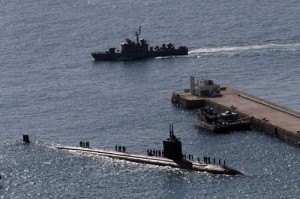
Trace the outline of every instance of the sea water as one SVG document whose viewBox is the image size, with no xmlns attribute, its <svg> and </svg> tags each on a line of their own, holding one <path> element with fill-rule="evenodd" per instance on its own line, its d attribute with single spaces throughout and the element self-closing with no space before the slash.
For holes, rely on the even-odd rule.
<svg viewBox="0 0 300 199">
<path fill-rule="evenodd" d="M 260 1 L 256 0 L 244 1 L 172 1 L 144 0 L 104 1 L 92 0 L 15 1 L 1 0 L 0 5 L 0 90 L 0 150 L 0 198 L 298 198 L 300 191 L 299 171 L 300 167 L 299 148 L 258 131 L 237 132 L 221 135 L 217 135 L 196 127 L 192 119 L 195 110 L 185 110 L 173 106 L 170 99 L 173 91 L 189 88 L 189 76 L 209 77 L 219 84 L 230 86 L 300 112 L 299 94 L 300 32 L 300 2 L 295 0 L 281 1 Z M 162 140 L 168 136 L 170 123 L 174 124 L 175 135 L 181 138 L 183 145 L 183 152 L 201 158 L 208 156 L 225 160 L 227 165 L 243 172 L 246 176 L 238 177 L 222 176 L 126 162 L 92 155 L 59 151 L 53 147 L 57 145 L 78 146 L 80 141 L 89 141 L 91 147 L 113 150 L 116 144 L 126 146 L 129 152 L 146 153 L 147 149 L 162 149 Z M 147 39 L 151 46 L 171 42 L 176 46 L 185 45 L 189 47 L 189 56 L 161 58 L 123 62 L 94 62 L 90 52 L 103 51 L 111 47 L 117 47 L 126 38 L 134 39 L 134 32 L 142 27 L 141 38 Z M 22 134 L 29 134 L 32 143 L 25 146 L 22 142 Z"/>
</svg>

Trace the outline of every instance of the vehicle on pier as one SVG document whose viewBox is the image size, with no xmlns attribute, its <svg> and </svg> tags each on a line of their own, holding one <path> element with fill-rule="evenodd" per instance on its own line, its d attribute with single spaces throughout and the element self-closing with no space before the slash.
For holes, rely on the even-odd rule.
<svg viewBox="0 0 300 199">
<path fill-rule="evenodd" d="M 170 43 L 166 44 L 162 44 L 161 47 L 157 46 L 153 47 L 149 47 L 149 45 L 145 39 L 143 39 L 139 40 L 139 36 L 141 33 L 141 27 L 140 27 L 138 32 L 135 32 L 136 40 L 136 42 L 133 41 L 129 39 L 125 39 L 125 42 L 121 43 L 121 48 L 120 50 L 116 50 L 116 48 L 111 48 L 107 51 L 103 52 L 92 52 L 91 54 L 95 60 L 96 61 L 116 61 L 133 60 L 149 58 L 156 57 L 177 56 L 184 55 L 188 55 L 188 48 L 185 46 L 181 46 L 177 48 L 175 48 L 174 44 Z"/>
<path fill-rule="evenodd" d="M 220 114 L 219 114 L 214 111 L 212 107 L 206 106 L 205 107 L 201 107 L 200 109 L 193 117 L 196 123 L 196 125 L 200 127 L 211 131 L 215 133 L 225 133 L 231 131 L 250 130 L 251 126 L 251 119 L 247 117 L 248 118 L 239 118 L 238 114 L 234 112 L 230 111 L 226 111 Z"/>
</svg>

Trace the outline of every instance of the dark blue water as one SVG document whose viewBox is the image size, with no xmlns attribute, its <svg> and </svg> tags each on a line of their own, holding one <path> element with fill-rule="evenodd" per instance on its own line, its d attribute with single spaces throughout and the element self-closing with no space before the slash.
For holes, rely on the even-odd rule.
<svg viewBox="0 0 300 199">
<path fill-rule="evenodd" d="M 1 0 L 0 5 L 0 90 L 0 148 L 1 198 L 189 198 L 298 198 L 300 191 L 299 171 L 300 167 L 299 148 L 255 131 L 233 133 L 226 135 L 215 135 L 195 127 L 192 118 L 193 112 L 173 107 L 170 101 L 172 91 L 188 88 L 190 74 L 199 78 L 207 76 L 224 85 L 228 85 L 295 110 L 300 111 L 299 94 L 300 32 L 300 2 L 295 0 L 285 1 L 201 1 L 98 1 L 94 0 L 84 1 L 39 1 Z M 168 134 L 168 126 L 173 122 L 176 136 L 181 137 L 184 152 L 200 157 L 207 156 L 225 159 L 227 164 L 246 173 L 245 177 L 214 176 L 206 173 L 198 173 L 124 162 L 96 156 L 58 151 L 52 147 L 58 144 L 76 146 L 80 140 L 89 141 L 92 147 L 114 149 L 115 144 L 126 145 L 129 151 L 144 153 L 149 148 L 161 149 L 162 141 Z M 142 26 L 142 36 L 154 45 L 171 42 L 177 46 L 187 45 L 191 52 L 187 57 L 164 58 L 127 62 L 94 62 L 89 52 L 96 50 L 105 50 L 110 47 L 117 47 L 124 38 L 132 38 L 138 26 Z M 29 134 L 33 144 L 24 146 L 21 141 L 22 134 Z"/>
</svg>

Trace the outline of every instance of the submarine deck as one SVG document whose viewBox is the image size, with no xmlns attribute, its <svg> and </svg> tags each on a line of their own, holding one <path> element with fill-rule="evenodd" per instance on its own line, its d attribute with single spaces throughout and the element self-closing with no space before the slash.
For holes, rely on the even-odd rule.
<svg viewBox="0 0 300 199">
<path fill-rule="evenodd" d="M 199 108 L 200 104 L 204 105 L 203 104 L 211 106 L 215 109 L 224 111 L 230 109 L 245 117 L 252 117 L 253 119 L 252 123 L 254 128 L 275 136 L 292 143 L 299 145 L 300 141 L 300 113 L 292 110 L 286 107 L 282 106 L 276 104 L 260 98 L 254 96 L 230 87 L 225 88 L 221 89 L 221 97 L 207 97 L 203 98 L 195 96 L 188 92 L 178 91 L 173 92 L 173 97 L 172 99 L 176 98 L 179 106 L 186 108 Z"/>
<path fill-rule="evenodd" d="M 196 171 L 205 172 L 214 174 L 237 175 L 242 175 L 242 173 L 236 170 L 223 165 L 212 164 L 208 164 L 203 162 L 198 162 L 186 160 L 175 161 L 164 157 L 152 156 L 147 156 L 143 155 L 133 154 L 126 152 L 108 151 L 99 149 L 95 149 L 79 147 L 71 147 L 59 146 L 54 148 L 56 148 L 56 149 L 72 151 L 92 153 L 107 157 L 121 159 L 133 162 L 148 164 L 160 166 L 167 166 L 175 168 L 191 170 Z"/>
</svg>

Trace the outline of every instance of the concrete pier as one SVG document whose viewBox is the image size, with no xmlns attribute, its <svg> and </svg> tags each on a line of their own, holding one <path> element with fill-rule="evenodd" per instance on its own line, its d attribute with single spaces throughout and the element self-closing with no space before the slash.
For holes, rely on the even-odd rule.
<svg viewBox="0 0 300 199">
<path fill-rule="evenodd" d="M 300 146 L 300 113 L 292 110 L 283 106 L 277 105 L 273 103 L 238 90 L 233 88 L 227 87 L 220 87 L 220 97 L 211 97 L 207 96 L 203 97 L 199 97 L 192 94 L 191 93 L 189 88 L 184 91 L 174 91 L 172 97 L 172 102 L 176 105 L 180 107 L 191 109 L 196 109 L 203 105 L 208 105 L 212 107 L 217 111 L 222 112 L 227 110 L 231 110 L 238 113 L 241 117 L 252 117 L 252 124 L 253 128 L 266 133 L 274 136 L 286 141 Z"/>
</svg>

